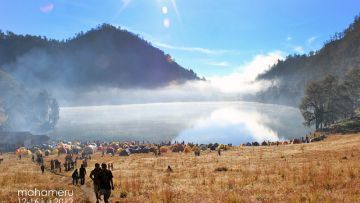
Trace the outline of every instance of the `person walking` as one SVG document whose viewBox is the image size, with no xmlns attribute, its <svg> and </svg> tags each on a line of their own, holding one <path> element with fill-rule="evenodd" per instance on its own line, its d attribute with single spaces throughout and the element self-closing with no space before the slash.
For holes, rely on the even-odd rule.
<svg viewBox="0 0 360 203">
<path fill-rule="evenodd" d="M 54 169 L 54 161 L 52 160 L 50 160 L 50 168 L 52 172 Z"/>
<path fill-rule="evenodd" d="M 73 183 L 73 185 L 77 185 L 78 184 L 78 180 L 79 176 L 78 171 L 76 168 L 72 175 Z"/>
<path fill-rule="evenodd" d="M 102 163 L 101 166 L 102 168 L 99 174 L 99 178 L 100 182 L 99 184 L 100 188 L 100 195 L 103 195 L 104 197 L 104 201 L 105 203 L 109 203 L 109 198 L 111 194 L 111 190 L 114 190 L 113 180 L 113 176 L 111 171 L 107 169 L 107 165 L 106 163 Z"/>
<path fill-rule="evenodd" d="M 90 179 L 92 179 L 93 180 L 94 192 L 97 200 L 96 203 L 100 202 L 99 201 L 99 194 L 100 188 L 99 186 L 100 182 L 99 175 L 101 171 L 100 165 L 101 164 L 97 163 L 96 162 L 95 167 L 91 172 L 90 175 Z"/>
<path fill-rule="evenodd" d="M 80 184 L 83 185 L 84 185 L 85 181 L 86 169 L 85 170 L 83 163 L 80 168 L 79 176 L 80 180 Z"/>
<path fill-rule="evenodd" d="M 45 168 L 43 164 L 42 164 L 40 168 L 41 168 L 42 174 L 44 173 Z"/>
</svg>

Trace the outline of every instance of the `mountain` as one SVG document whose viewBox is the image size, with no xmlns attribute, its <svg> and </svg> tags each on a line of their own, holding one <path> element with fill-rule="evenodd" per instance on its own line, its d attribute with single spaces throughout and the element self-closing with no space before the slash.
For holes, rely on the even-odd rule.
<svg viewBox="0 0 360 203">
<path fill-rule="evenodd" d="M 55 40 L 50 40 L 45 37 L 32 36 L 28 35 L 17 35 L 10 32 L 5 33 L 0 33 L 0 67 L 25 86 L 35 88 L 45 88 L 51 91 L 59 88 L 84 91 L 98 87 L 113 88 L 154 88 L 163 86 L 173 83 L 181 83 L 191 80 L 199 80 L 198 76 L 191 70 L 185 69 L 175 62 L 171 57 L 138 36 L 130 32 L 115 27 L 108 24 L 104 24 L 85 33 L 81 32 L 73 38 L 61 41 Z"/>
<path fill-rule="evenodd" d="M 296 55 L 288 56 L 285 60 L 281 60 L 267 71 L 257 77 L 257 81 L 271 81 L 272 85 L 267 89 L 261 92 L 257 96 L 256 100 L 263 102 L 289 105 L 294 106 L 298 106 L 304 94 L 304 88 L 309 81 L 318 80 L 322 79 L 327 75 L 339 76 L 341 79 L 350 69 L 360 69 L 360 18 L 358 15 L 352 24 L 341 33 L 337 33 L 328 41 L 324 45 L 321 49 L 315 52 L 311 52 L 307 55 Z"/>
</svg>

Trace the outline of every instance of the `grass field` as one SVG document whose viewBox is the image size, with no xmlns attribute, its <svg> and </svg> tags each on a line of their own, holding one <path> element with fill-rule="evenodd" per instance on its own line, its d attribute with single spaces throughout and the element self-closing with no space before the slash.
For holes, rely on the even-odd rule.
<svg viewBox="0 0 360 203">
<path fill-rule="evenodd" d="M 95 162 L 114 163 L 113 173 L 114 177 L 115 189 L 112 194 L 111 202 L 268 202 L 360 202 L 360 133 L 350 135 L 333 135 L 321 142 L 307 144 L 253 147 L 234 147 L 218 156 L 217 152 L 202 152 L 200 157 L 195 157 L 193 153 L 165 153 L 156 158 L 152 153 L 130 155 L 129 157 L 109 156 L 101 157 L 101 153 L 96 153 L 89 162 L 88 173 L 91 171 Z M 4 161 L 0 165 L 0 202 L 18 202 L 17 190 L 34 188 L 43 189 L 62 189 L 74 191 L 74 202 L 93 202 L 92 184 L 88 177 L 85 186 L 71 186 L 71 172 L 58 175 L 47 171 L 41 175 L 40 167 L 31 161 L 30 156 L 19 161 L 14 154 L 3 154 Z M 47 169 L 49 166 L 49 160 L 55 156 L 45 158 Z M 172 166 L 173 172 L 166 172 L 167 165 Z M 60 160 L 64 161 L 64 155 L 61 155 Z M 127 197 L 120 198 L 121 193 Z"/>
</svg>

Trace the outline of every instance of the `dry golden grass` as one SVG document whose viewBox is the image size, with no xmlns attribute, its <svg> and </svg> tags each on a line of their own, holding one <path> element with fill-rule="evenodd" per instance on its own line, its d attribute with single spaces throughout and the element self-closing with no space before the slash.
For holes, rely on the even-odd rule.
<svg viewBox="0 0 360 203">
<path fill-rule="evenodd" d="M 95 154 L 89 162 L 88 174 L 95 162 L 110 162 L 114 163 L 115 190 L 112 194 L 111 201 L 116 202 L 235 202 L 360 202 L 360 134 L 355 135 L 334 135 L 321 142 L 308 144 L 258 147 L 234 147 L 218 156 L 217 152 L 202 152 L 200 157 L 196 157 L 191 153 L 165 153 L 156 158 L 152 153 L 146 154 L 136 154 L 128 157 L 110 156 L 101 157 L 101 153 Z M 0 166 L 0 185 L 6 187 L 0 191 L 1 200 L 6 199 L 8 203 L 18 189 L 33 187 L 64 188 L 73 188 L 78 202 L 94 201 L 91 188 L 92 182 L 88 179 L 86 185 L 89 189 L 70 186 L 70 173 L 63 173 L 66 177 L 55 175 L 48 172 L 44 176 L 40 172 L 39 167 L 28 159 L 18 161 L 14 155 L 5 155 L 5 161 Z M 169 164 L 174 171 L 169 173 L 165 170 Z M 126 198 L 120 198 L 121 192 Z M 11 162 L 15 168 L 10 167 Z"/>
<path fill-rule="evenodd" d="M 75 187 L 70 184 L 70 182 L 66 176 L 58 176 L 46 171 L 44 174 L 41 173 L 40 166 L 31 161 L 31 156 L 23 157 L 20 161 L 15 154 L 4 154 L 0 157 L 4 158 L 4 160 L 0 165 L 0 202 L 2 203 L 19 202 L 20 197 L 20 202 L 24 202 L 21 196 L 18 196 L 18 190 L 30 190 L 34 189 L 43 190 L 74 190 L 73 202 L 85 202 L 82 200 L 86 199 L 86 195 L 79 187 Z M 33 198 L 33 200 L 38 200 L 42 197 L 38 196 Z M 52 198 L 48 198 L 54 200 L 56 197 Z"/>
</svg>

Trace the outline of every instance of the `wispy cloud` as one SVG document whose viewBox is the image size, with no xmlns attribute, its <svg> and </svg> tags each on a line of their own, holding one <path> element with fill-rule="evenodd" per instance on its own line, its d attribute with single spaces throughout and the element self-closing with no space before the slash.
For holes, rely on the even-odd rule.
<svg viewBox="0 0 360 203">
<path fill-rule="evenodd" d="M 293 49 L 294 51 L 300 54 L 303 54 L 305 51 L 303 47 L 301 46 L 295 46 Z"/>
<path fill-rule="evenodd" d="M 191 52 L 196 52 L 204 54 L 213 55 L 219 55 L 229 53 L 237 53 L 239 52 L 234 50 L 216 49 L 212 49 L 197 47 L 178 46 L 176 46 L 160 42 L 156 41 L 151 41 L 153 45 L 163 48 L 175 50 Z"/>
<path fill-rule="evenodd" d="M 291 41 L 293 38 L 290 36 L 289 35 L 286 39 L 286 41 Z"/>
<path fill-rule="evenodd" d="M 40 11 L 44 13 L 48 13 L 52 11 L 53 11 L 54 7 L 54 4 L 50 3 L 51 4 L 47 4 L 40 7 Z"/>
<path fill-rule="evenodd" d="M 254 52 L 256 51 L 244 51 L 225 49 L 212 49 L 200 47 L 182 46 L 177 46 L 170 44 L 161 42 L 160 40 L 152 35 L 142 31 L 134 29 L 130 27 L 124 25 L 120 25 L 115 23 L 112 23 L 114 26 L 121 27 L 121 29 L 124 29 L 138 35 L 144 39 L 150 42 L 152 45 L 162 49 L 176 50 L 178 51 L 193 52 L 208 55 L 218 55 L 229 54 L 234 55 L 249 54 Z"/>
<path fill-rule="evenodd" d="M 270 52 L 266 54 L 259 54 L 255 56 L 252 60 L 237 68 L 237 71 L 231 74 L 224 76 L 208 77 L 212 86 L 217 89 L 223 92 L 232 93 L 238 92 L 239 93 L 254 93 L 258 91 L 265 86 L 262 82 L 255 82 L 256 77 L 260 74 L 263 73 L 269 69 L 280 60 L 284 59 L 286 54 L 282 51 L 276 50 L 277 51 Z"/>
<path fill-rule="evenodd" d="M 307 43 L 310 44 L 314 43 L 315 41 L 318 37 L 317 36 L 313 36 L 307 39 Z"/>
<path fill-rule="evenodd" d="M 230 66 L 229 62 L 225 61 L 221 61 L 219 62 L 215 61 L 211 61 L 205 64 L 208 64 L 206 65 L 221 67 L 226 67 Z"/>
<path fill-rule="evenodd" d="M 116 23 L 112 23 L 114 26 L 121 27 L 121 29 L 124 29 L 138 35 L 144 39 L 150 42 L 152 45 L 163 49 L 163 48 L 171 50 L 183 51 L 188 52 L 194 52 L 202 54 L 211 55 L 221 55 L 226 54 L 239 55 L 247 53 L 248 54 L 255 52 L 253 51 L 244 51 L 225 49 L 212 49 L 200 47 L 184 46 L 179 46 L 161 42 L 160 40 L 152 35 L 142 31 L 134 29 L 130 27 L 124 25 L 120 25 Z"/>
</svg>

